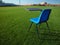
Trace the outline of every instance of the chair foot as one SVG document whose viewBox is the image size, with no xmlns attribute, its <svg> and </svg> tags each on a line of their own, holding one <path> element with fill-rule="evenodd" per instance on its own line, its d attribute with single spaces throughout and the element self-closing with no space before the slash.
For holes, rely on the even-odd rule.
<svg viewBox="0 0 60 45">
<path fill-rule="evenodd" d="M 31 23 L 29 28 L 28 31 L 29 32 L 33 23 Z M 25 42 L 28 36 L 28 33 L 27 33 L 25 38 L 24 41 Z"/>
<path fill-rule="evenodd" d="M 49 32 L 50 32 L 50 28 L 49 27 L 48 22 L 46 22 Z"/>
<path fill-rule="evenodd" d="M 33 23 L 31 23 L 29 28 L 28 31 L 29 32 Z"/>
<path fill-rule="evenodd" d="M 39 25 L 36 25 L 36 29 L 39 40 L 40 39 L 39 35 L 38 26 Z"/>
</svg>

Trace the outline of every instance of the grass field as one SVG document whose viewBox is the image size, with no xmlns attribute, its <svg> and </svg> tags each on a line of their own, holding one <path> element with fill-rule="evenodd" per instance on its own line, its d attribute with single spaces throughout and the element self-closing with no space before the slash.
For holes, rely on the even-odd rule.
<svg viewBox="0 0 60 45">
<path fill-rule="evenodd" d="M 60 7 L 55 7 L 51 6 L 53 7 L 49 6 L 23 6 L 19 7 L 0 7 L 0 45 L 42 45 L 40 44 L 45 45 L 60 45 Z M 41 24 L 39 32 L 40 34 L 39 33 L 40 37 L 40 41 L 38 38 L 36 32 L 35 25 L 33 25 L 29 33 L 27 32 L 28 28 L 29 28 L 30 22 L 29 20 L 30 18 L 40 16 L 38 15 L 42 12 L 40 11 L 29 11 L 25 8 L 41 8 L 42 9 L 51 8 L 52 10 L 50 17 L 48 21 L 50 28 L 50 33 L 48 33 L 49 30 L 47 28 L 45 23 Z M 26 34 L 28 33 L 28 36 L 26 37 Z M 25 38 L 27 38 L 25 41 L 24 40 Z"/>
</svg>

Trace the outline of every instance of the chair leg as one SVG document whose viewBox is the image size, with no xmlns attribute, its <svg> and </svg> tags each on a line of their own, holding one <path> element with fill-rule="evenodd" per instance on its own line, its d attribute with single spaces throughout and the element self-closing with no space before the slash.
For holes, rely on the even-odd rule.
<svg viewBox="0 0 60 45">
<path fill-rule="evenodd" d="M 46 22 L 49 32 L 50 32 L 50 28 L 49 27 L 48 22 Z"/>
<path fill-rule="evenodd" d="M 29 32 L 33 23 L 31 23 L 29 28 L 28 31 Z"/>
<path fill-rule="evenodd" d="M 29 28 L 28 31 L 29 32 L 33 23 L 31 23 Z M 27 33 L 25 38 L 24 41 L 25 42 L 28 36 L 28 33 Z"/>
<path fill-rule="evenodd" d="M 36 29 L 39 40 L 40 39 L 39 35 L 38 26 L 39 25 L 36 25 Z"/>
</svg>

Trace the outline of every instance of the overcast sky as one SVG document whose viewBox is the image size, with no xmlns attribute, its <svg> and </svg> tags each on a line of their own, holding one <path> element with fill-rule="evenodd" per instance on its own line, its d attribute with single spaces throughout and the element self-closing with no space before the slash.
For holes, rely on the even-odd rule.
<svg viewBox="0 0 60 45">
<path fill-rule="evenodd" d="M 27 4 L 37 4 L 43 2 L 45 2 L 53 4 L 60 4 L 60 0 L 3 0 L 3 2 L 8 3 L 20 4 L 24 4 L 22 5 Z M 19 1 L 20 1 L 20 2 L 19 3 Z"/>
</svg>

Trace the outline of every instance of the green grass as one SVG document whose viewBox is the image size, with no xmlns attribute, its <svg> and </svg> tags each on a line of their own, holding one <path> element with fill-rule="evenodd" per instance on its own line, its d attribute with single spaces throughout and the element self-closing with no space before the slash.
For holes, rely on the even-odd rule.
<svg viewBox="0 0 60 45">
<path fill-rule="evenodd" d="M 56 7 L 46 6 L 23 6 L 19 7 L 0 7 L 0 45 L 40 45 L 42 42 L 42 45 L 60 45 L 60 7 Z M 28 28 L 29 28 L 30 22 L 29 20 L 30 18 L 39 16 L 40 12 L 41 11 L 29 11 L 25 8 L 39 8 L 43 9 L 47 8 L 51 8 L 52 10 L 50 17 L 48 21 L 50 28 L 50 32 L 52 33 L 48 33 L 48 30 L 45 23 L 41 24 L 39 31 L 40 35 L 39 33 L 40 37 L 40 41 L 38 38 L 36 32 L 36 31 L 34 23 L 29 33 L 27 32 Z M 26 34 L 28 33 L 28 36 L 26 37 Z M 26 38 L 27 38 L 25 41 L 24 43 L 24 40 Z"/>
</svg>

